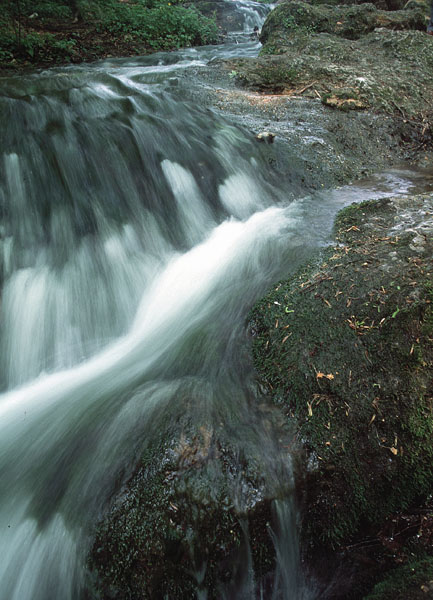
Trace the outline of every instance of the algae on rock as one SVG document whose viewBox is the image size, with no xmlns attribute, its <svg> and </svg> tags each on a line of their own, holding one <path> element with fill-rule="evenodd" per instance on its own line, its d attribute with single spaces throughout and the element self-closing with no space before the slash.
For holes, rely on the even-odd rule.
<svg viewBox="0 0 433 600">
<path fill-rule="evenodd" d="M 210 423 L 199 423 L 190 417 L 181 417 L 180 423 L 162 436 L 168 441 L 152 442 L 142 457 L 136 472 L 116 496 L 111 509 L 98 525 L 94 544 L 89 559 L 91 598 L 154 600 L 158 598 L 194 598 L 201 590 L 210 600 L 219 598 L 226 593 L 233 594 L 241 578 L 254 576 L 257 582 L 275 568 L 275 552 L 272 536 L 274 515 L 273 499 L 292 496 L 293 485 L 288 452 L 277 440 L 274 417 L 281 423 L 279 413 L 268 409 L 263 421 L 269 429 L 267 439 L 272 448 L 264 449 L 264 440 L 260 433 L 260 442 L 254 438 L 253 426 L 248 428 L 249 441 L 236 442 L 236 433 L 218 430 Z M 267 455 L 272 464 L 265 464 Z"/>
<path fill-rule="evenodd" d="M 433 228 L 431 224 L 433 196 L 418 196 L 413 198 L 386 200 L 351 206 L 340 213 L 336 225 L 336 245 L 288 281 L 281 282 L 253 310 L 251 320 L 255 336 L 253 349 L 256 367 L 262 383 L 272 398 L 298 426 L 298 437 L 308 452 L 309 471 L 300 485 L 304 495 L 303 540 L 309 547 L 337 548 L 377 527 L 392 513 L 402 510 L 433 492 L 433 309 Z"/>
<path fill-rule="evenodd" d="M 316 6 L 303 1 L 292 0 L 280 3 L 269 15 L 262 29 L 260 40 L 263 44 L 278 44 L 282 38 L 301 29 L 309 33 L 327 33 L 351 40 L 356 40 L 378 28 L 388 28 L 394 30 L 416 30 L 425 31 L 426 25 L 426 16 L 422 8 L 418 7 L 405 10 L 391 11 L 379 10 L 372 4 L 367 3 L 344 6 Z"/>
<path fill-rule="evenodd" d="M 398 11 L 379 11 L 372 5 L 333 7 L 315 6 L 299 1 L 281 3 L 269 15 L 263 27 L 261 38 L 263 46 L 259 57 L 227 61 L 227 68 L 236 73 L 236 79 L 241 85 L 255 90 L 326 99 L 341 94 L 342 90 L 351 89 L 353 103 L 359 108 L 366 108 L 408 120 L 425 121 L 431 131 L 433 96 L 431 77 L 433 66 L 433 45 L 430 37 L 425 34 L 427 16 L 421 8 Z M 336 107 L 348 108 L 347 103 L 337 103 Z"/>
</svg>

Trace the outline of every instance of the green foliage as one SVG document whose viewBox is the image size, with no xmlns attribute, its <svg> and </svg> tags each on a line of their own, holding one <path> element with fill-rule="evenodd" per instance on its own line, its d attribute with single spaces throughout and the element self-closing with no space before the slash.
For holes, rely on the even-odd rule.
<svg viewBox="0 0 433 600">
<path fill-rule="evenodd" d="M 267 45 L 261 49 L 260 54 L 261 55 L 275 55 L 280 53 L 280 49 L 276 46 L 274 45 Z"/>
<path fill-rule="evenodd" d="M 215 23 L 205 18 L 193 8 L 186 9 L 180 6 L 175 6 L 171 3 L 158 3 L 154 0 L 146 0 L 135 5 L 123 5 L 113 2 L 108 3 L 102 9 L 101 5 L 95 4 L 93 16 L 98 19 L 97 31 L 107 31 L 115 36 L 128 34 L 139 40 L 145 42 L 151 49 L 169 49 L 216 42 L 217 36 L 217 31 Z"/>
<path fill-rule="evenodd" d="M 119 48 L 123 54 L 159 50 L 168 50 L 188 46 L 215 43 L 218 37 L 215 20 L 206 18 L 194 8 L 182 7 L 183 0 L 164 2 L 160 0 L 138 0 L 132 4 L 115 0 L 35 0 L 6 0 L 5 10 L 0 18 L 0 63 L 17 62 L 62 62 L 96 57 L 106 52 L 111 53 Z M 80 25 L 75 33 L 74 24 L 79 21 Z M 94 36 L 86 35 L 90 30 Z"/>
<path fill-rule="evenodd" d="M 21 48 L 29 57 L 33 58 L 40 53 L 43 49 L 47 41 L 47 37 L 31 32 L 22 38 L 21 44 Z"/>
<path fill-rule="evenodd" d="M 283 20 L 283 27 L 288 30 L 291 31 L 304 32 L 310 34 L 315 33 L 317 28 L 316 28 L 315 24 L 298 23 L 294 15 L 288 14 Z"/>
<path fill-rule="evenodd" d="M 65 3 L 59 2 L 54 2 L 49 0 L 41 1 L 32 4 L 33 8 L 33 12 L 38 14 L 38 18 L 45 19 L 54 19 L 65 20 L 73 18 L 73 14 L 70 6 Z"/>
</svg>

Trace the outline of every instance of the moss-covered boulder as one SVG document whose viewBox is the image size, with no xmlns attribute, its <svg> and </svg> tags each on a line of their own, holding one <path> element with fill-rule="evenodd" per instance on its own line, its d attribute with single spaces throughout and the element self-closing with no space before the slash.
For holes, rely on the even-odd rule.
<svg viewBox="0 0 433 600">
<path fill-rule="evenodd" d="M 379 200 L 348 207 L 339 214 L 336 224 L 336 244 L 325 251 L 322 256 L 288 281 L 281 282 L 255 308 L 251 316 L 255 365 L 264 389 L 298 427 L 298 437 L 308 452 L 308 472 L 299 484 L 304 493 L 303 540 L 309 552 L 340 549 L 357 540 L 375 535 L 388 517 L 428 498 L 433 491 L 433 253 L 433 195 Z"/>
<path fill-rule="evenodd" d="M 373 4 L 377 8 L 381 10 L 387 10 L 392 11 L 399 10 L 404 8 L 408 8 L 406 0 L 311 0 L 311 4 L 318 6 L 323 5 L 333 6 L 348 5 L 356 5 L 368 3 Z M 427 0 L 408 0 L 411 2 L 416 3 L 414 2 L 426 3 L 429 1 Z"/>
<path fill-rule="evenodd" d="M 433 557 L 427 557 L 420 559 L 416 559 L 391 571 L 385 579 L 374 587 L 372 593 L 366 596 L 365 600 L 431 600 L 433 597 Z"/>
<path fill-rule="evenodd" d="M 269 452 L 273 462 L 271 469 L 265 462 L 267 453 L 249 431 L 249 440 L 240 445 L 234 441 L 236 436 L 217 431 L 209 424 L 198 425 L 193 418 L 176 430 L 166 433 L 168 441 L 151 445 L 133 476 L 115 498 L 111 509 L 98 526 L 95 540 L 89 559 L 90 580 L 88 597 L 143 600 L 196 598 L 197 594 L 210 599 L 217 599 L 227 594 L 232 598 L 245 576 L 259 580 L 274 568 L 274 549 L 271 530 L 273 519 L 272 499 L 282 495 L 291 496 L 293 483 L 287 469 L 290 462 L 285 448 L 283 459 L 281 453 Z M 263 423 L 273 431 L 272 419 L 268 411 Z"/>
<path fill-rule="evenodd" d="M 281 40 L 300 29 L 312 33 L 328 33 L 352 40 L 358 39 L 380 27 L 396 30 L 426 30 L 426 15 L 424 10 L 419 7 L 405 10 L 391 11 L 378 10 L 374 5 L 369 3 L 357 5 L 343 6 L 314 5 L 298 0 L 288 0 L 278 5 L 271 13 L 263 26 L 260 41 L 264 44 L 281 46 Z"/>
<path fill-rule="evenodd" d="M 336 35 L 324 33 L 310 33 L 301 28 L 289 35 L 285 34 L 265 44 L 258 58 L 233 59 L 226 62 L 226 69 L 235 75 L 238 82 L 247 88 L 264 92 L 276 92 L 294 96 L 314 99 L 340 96 L 349 89 L 358 106 L 394 115 L 399 119 L 412 119 L 423 124 L 420 131 L 429 132 L 432 123 L 433 89 L 431 74 L 433 70 L 433 46 L 431 37 L 420 31 L 396 31 L 384 28 L 380 28 L 356 40 L 351 41 Z"/>
</svg>

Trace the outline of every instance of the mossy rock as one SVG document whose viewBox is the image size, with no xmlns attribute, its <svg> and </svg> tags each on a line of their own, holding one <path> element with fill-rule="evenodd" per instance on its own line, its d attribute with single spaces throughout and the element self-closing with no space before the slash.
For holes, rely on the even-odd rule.
<svg viewBox="0 0 433 600">
<path fill-rule="evenodd" d="M 273 92 L 280 93 L 294 86 L 299 79 L 300 74 L 290 61 L 281 57 L 269 56 L 265 56 L 257 61 L 251 61 L 243 59 L 238 59 L 232 72 L 240 85 L 262 92 Z"/>
<path fill-rule="evenodd" d="M 431 108 L 433 104 L 433 89 L 431 75 L 433 67 L 433 45 L 429 36 L 424 31 L 396 31 L 382 27 L 357 40 L 352 41 L 327 33 L 309 33 L 302 28 L 284 36 L 278 33 L 264 45 L 258 58 L 232 59 L 226 61 L 227 69 L 236 74 L 237 80 L 244 86 L 255 90 L 285 92 L 296 96 L 300 94 L 313 98 L 339 95 L 350 89 L 354 98 L 373 111 L 394 115 L 397 122 L 403 121 L 417 128 L 420 123 L 419 134 L 423 137 L 432 131 L 433 114 Z"/>
<path fill-rule="evenodd" d="M 343 6 L 314 5 L 296 0 L 290 0 L 280 4 L 270 13 L 263 26 L 260 41 L 264 44 L 280 46 L 282 39 L 290 37 L 296 31 L 303 30 L 309 33 L 326 33 L 352 40 L 356 40 L 380 27 L 396 30 L 426 30 L 426 15 L 424 9 L 417 7 L 408 10 L 388 11 L 378 10 L 374 5 L 369 3 L 357 5 Z"/>
<path fill-rule="evenodd" d="M 309 454 L 308 473 L 300 484 L 305 494 L 303 529 L 304 542 L 310 549 L 339 548 L 377 528 L 386 517 L 431 494 L 433 490 L 433 448 L 431 442 L 433 430 L 433 230 L 428 215 L 433 207 L 432 196 L 417 196 L 351 206 L 340 213 L 336 223 L 336 245 L 288 281 L 281 282 L 255 308 L 250 317 L 254 338 L 253 350 L 256 368 L 263 386 L 276 403 L 298 424 L 298 434 Z"/>
<path fill-rule="evenodd" d="M 407 564 L 394 569 L 388 574 L 385 580 L 376 585 L 371 593 L 364 600 L 431 600 L 433 597 L 433 557 L 428 556 L 421 559 L 416 559 L 411 561 Z"/>
<path fill-rule="evenodd" d="M 188 599 L 204 593 L 208 599 L 219 599 L 236 584 L 236 580 L 245 568 L 245 556 L 250 556 L 256 581 L 275 568 L 275 553 L 270 531 L 273 518 L 273 499 L 280 494 L 292 494 L 293 484 L 286 478 L 275 487 L 265 480 L 264 473 L 270 470 L 263 466 L 260 446 L 240 447 L 207 424 L 197 425 L 190 420 L 174 433 L 167 432 L 168 442 L 153 444 L 142 460 L 135 474 L 115 498 L 111 510 L 99 523 L 89 559 L 89 597 L 124 600 Z"/>
<path fill-rule="evenodd" d="M 408 8 L 410 8 L 406 6 L 407 2 L 406 0 L 311 0 L 310 4 L 317 5 L 326 5 L 330 6 L 349 5 L 356 5 L 368 3 L 374 4 L 375 7 L 381 10 L 386 10 L 393 11 Z M 412 2 L 423 2 L 426 0 L 409 0 Z"/>
</svg>

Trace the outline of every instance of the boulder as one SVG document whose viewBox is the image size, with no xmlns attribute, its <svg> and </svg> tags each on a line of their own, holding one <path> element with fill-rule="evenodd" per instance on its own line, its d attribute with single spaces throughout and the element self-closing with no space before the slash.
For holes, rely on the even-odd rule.
<svg viewBox="0 0 433 600">
<path fill-rule="evenodd" d="M 282 41 L 297 31 L 302 30 L 308 33 L 326 33 L 352 40 L 356 40 L 378 28 L 386 28 L 394 30 L 426 30 L 426 14 L 422 8 L 416 7 L 406 10 L 390 11 L 378 10 L 373 4 L 367 3 L 358 5 L 340 6 L 314 5 L 296 0 L 289 0 L 278 5 L 269 15 L 263 26 L 260 38 L 261 44 L 280 46 Z"/>
<path fill-rule="evenodd" d="M 291 495 L 293 483 L 290 474 L 280 479 L 270 476 L 269 465 L 264 465 L 263 445 L 244 443 L 241 447 L 208 424 L 197 425 L 191 422 L 172 433 L 166 432 L 168 441 L 152 445 L 143 456 L 135 473 L 122 489 L 115 495 L 111 508 L 98 525 L 94 543 L 89 558 L 90 579 L 89 596 L 93 598 L 152 600 L 159 598 L 193 598 L 201 594 L 210 599 L 221 598 L 222 593 L 236 594 L 240 574 L 252 576 L 253 570 L 257 581 L 275 568 L 275 553 L 270 530 L 273 520 L 272 499 L 283 494 Z M 271 453 L 274 469 L 281 467 L 281 453 Z M 289 463 L 286 449 L 284 455 L 283 473 Z"/>
<path fill-rule="evenodd" d="M 306 554 L 314 567 L 325 560 L 324 576 L 334 571 L 329 562 L 343 551 L 350 554 L 351 568 L 346 587 L 331 598 L 362 598 L 383 570 L 386 556 L 407 560 L 408 551 L 401 551 L 403 536 L 398 539 L 396 515 L 428 501 L 433 491 L 433 261 L 432 194 L 354 204 L 341 212 L 336 223 L 335 244 L 289 280 L 281 282 L 255 308 L 251 316 L 251 326 L 254 336 L 254 359 L 261 383 L 275 403 L 297 422 L 298 435 L 308 453 L 307 472 L 299 477 L 298 484 L 303 496 L 302 538 Z M 362 579 L 357 595 L 353 590 L 353 573 Z M 420 534 L 420 518 L 412 529 L 413 538 Z M 367 566 L 371 567 L 367 583 L 360 575 Z M 421 515 L 433 514 L 430 507 L 418 510 Z M 340 573 L 340 589 L 344 578 Z"/>
</svg>

